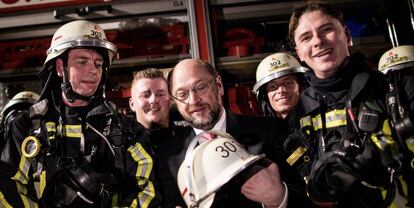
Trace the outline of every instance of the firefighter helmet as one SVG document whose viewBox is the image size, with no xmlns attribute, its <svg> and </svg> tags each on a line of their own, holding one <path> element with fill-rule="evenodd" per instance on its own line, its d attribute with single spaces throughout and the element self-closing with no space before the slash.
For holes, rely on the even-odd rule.
<svg viewBox="0 0 414 208">
<path fill-rule="evenodd" d="M 6 104 L 1 113 L 1 120 L 3 121 L 12 110 L 20 110 L 27 109 L 36 102 L 38 101 L 39 97 L 40 96 L 36 93 L 31 91 L 22 91 L 13 96 L 13 98 Z"/>
<path fill-rule="evenodd" d="M 399 46 L 391 49 L 385 52 L 381 57 L 379 61 L 378 68 L 378 70 L 384 74 L 387 74 L 390 70 L 391 72 L 393 71 L 402 69 L 414 66 L 414 45 L 402 45 L 404 46 Z"/>
<path fill-rule="evenodd" d="M 180 191 L 188 207 L 210 207 L 214 199 L 215 193 L 217 191 L 225 184 L 244 170 L 257 162 L 265 156 L 263 155 L 251 155 L 230 135 L 226 133 L 218 131 L 208 131 L 210 132 L 203 133 L 194 138 L 188 147 L 185 158 L 178 171 L 177 180 Z M 216 135 L 216 138 L 212 140 L 205 139 L 207 134 L 212 134 Z M 202 143 L 194 149 L 194 146 L 203 140 L 207 140 Z"/>
<path fill-rule="evenodd" d="M 274 79 L 287 75 L 294 73 L 304 73 L 308 68 L 301 66 L 299 61 L 291 55 L 287 53 L 279 52 L 281 53 L 276 53 L 268 56 L 261 61 L 258 66 L 256 73 L 256 83 L 253 88 L 253 92 L 257 94 L 259 93 L 259 89 L 265 84 Z"/>
<path fill-rule="evenodd" d="M 108 51 L 107 56 L 109 57 L 104 57 L 109 61 L 108 66 L 111 64 L 117 50 L 115 45 L 107 40 L 106 35 L 103 29 L 97 24 L 93 22 L 85 20 L 76 20 L 68 23 L 60 27 L 54 34 L 52 39 L 50 48 L 47 51 L 47 57 L 44 63 L 43 69 L 40 74 L 41 78 L 46 72 L 43 72 L 51 68 L 48 67 L 50 61 L 59 56 L 69 49 L 73 48 L 82 47 L 93 47 L 105 49 Z"/>
</svg>

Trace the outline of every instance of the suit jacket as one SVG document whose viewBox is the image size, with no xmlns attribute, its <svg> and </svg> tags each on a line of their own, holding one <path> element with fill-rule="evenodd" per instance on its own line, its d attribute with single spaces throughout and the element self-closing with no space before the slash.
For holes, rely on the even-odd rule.
<svg viewBox="0 0 414 208">
<path fill-rule="evenodd" d="M 236 115 L 226 110 L 226 124 L 227 132 L 231 135 L 251 154 L 256 154 L 265 153 L 267 158 L 277 163 L 282 176 L 282 180 L 288 185 L 289 195 L 288 206 L 293 207 L 309 207 L 309 202 L 301 188 L 304 187 L 303 180 L 299 177 L 298 173 L 287 165 L 281 150 L 282 145 L 287 133 L 287 129 L 286 124 L 280 121 L 265 117 L 257 117 L 241 115 Z M 177 176 L 178 170 L 185 157 L 186 150 L 192 139 L 196 136 L 194 131 L 191 126 L 183 127 L 175 127 L 175 128 L 170 138 L 157 149 L 157 153 L 159 156 L 159 169 L 158 176 L 163 199 L 163 207 L 174 207 L 178 205 L 185 207 L 184 201 L 181 196 L 177 183 Z M 261 207 L 260 204 L 247 199 L 240 192 L 241 184 L 231 181 L 222 187 L 216 194 L 212 207 Z"/>
</svg>

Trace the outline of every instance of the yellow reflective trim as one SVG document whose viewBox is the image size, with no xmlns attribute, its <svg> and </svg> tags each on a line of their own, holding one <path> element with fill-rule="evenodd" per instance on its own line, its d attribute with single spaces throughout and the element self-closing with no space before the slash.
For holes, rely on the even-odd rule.
<svg viewBox="0 0 414 208">
<path fill-rule="evenodd" d="M 12 208 L 12 207 L 7 201 L 2 193 L 0 191 L 0 207 L 8 208 Z"/>
<path fill-rule="evenodd" d="M 388 136 L 386 135 L 391 136 L 392 134 L 392 132 L 389 124 L 389 120 L 387 119 L 386 119 L 383 124 L 382 131 L 385 136 Z"/>
<path fill-rule="evenodd" d="M 18 181 L 16 181 L 16 187 L 18 191 L 20 197 L 25 208 L 36 208 L 38 207 L 37 203 L 32 200 L 28 197 L 26 196 L 27 194 L 27 190 L 26 186 Z"/>
<path fill-rule="evenodd" d="M 19 165 L 19 167 L 16 173 L 12 178 L 13 180 L 21 182 L 23 184 L 27 184 L 28 182 L 28 172 L 30 167 L 30 163 L 26 157 L 22 156 Z"/>
<path fill-rule="evenodd" d="M 143 176 L 147 178 L 149 178 L 153 166 L 153 162 L 152 158 L 142 146 L 140 143 L 136 143 L 133 147 L 128 148 L 128 150 L 131 154 L 132 158 L 138 163 L 137 172 L 137 177 L 141 177 Z M 140 173 L 144 173 L 145 174 L 140 174 Z M 144 169 L 145 167 L 145 171 Z"/>
<path fill-rule="evenodd" d="M 347 125 L 346 114 L 346 110 L 344 109 L 333 109 L 325 114 L 326 122 L 326 128 L 331 128 L 343 126 Z M 312 126 L 315 131 L 322 129 L 322 122 L 321 115 L 319 114 L 314 117 L 307 116 L 300 119 L 301 128 L 303 128 L 307 126 Z"/>
<path fill-rule="evenodd" d="M 149 182 L 148 180 L 147 187 L 140 192 L 138 193 L 138 197 L 140 200 L 140 206 L 141 208 L 145 208 L 149 207 L 150 203 L 155 196 L 155 189 L 153 184 L 150 180 Z"/>
<path fill-rule="evenodd" d="M 386 147 L 390 147 L 391 150 L 393 154 L 397 153 L 397 145 L 391 134 L 391 129 L 389 125 L 389 121 L 387 120 L 386 119 L 383 123 L 382 130 L 376 133 L 371 134 L 371 139 L 374 143 L 379 149 L 384 151 Z"/>
<path fill-rule="evenodd" d="M 383 151 L 384 151 L 384 148 L 383 147 L 380 143 L 378 139 L 376 134 L 371 134 L 371 141 L 373 141 L 373 142 L 377 147 L 378 148 Z"/>
<path fill-rule="evenodd" d="M 46 122 L 46 124 L 45 125 L 48 132 L 56 132 L 56 124 L 53 122 Z"/>
<path fill-rule="evenodd" d="M 130 152 L 132 157 L 137 163 L 137 167 L 136 176 L 137 182 L 140 187 L 145 184 L 147 184 L 138 195 L 138 199 L 134 199 L 133 203 L 132 203 L 131 207 L 137 207 L 137 203 L 139 203 L 140 207 L 148 207 L 155 195 L 154 187 L 151 181 L 149 180 L 151 172 L 153 168 L 153 159 L 142 146 L 140 143 L 137 143 L 133 146 L 128 148 L 128 152 Z"/>
<path fill-rule="evenodd" d="M 311 124 L 311 117 L 309 116 L 305 116 L 307 117 L 304 117 L 300 119 L 300 123 L 301 127 L 310 126 L 311 126 L 312 122 Z"/>
<path fill-rule="evenodd" d="M 44 125 L 46 125 L 46 128 L 49 133 L 49 140 L 53 140 L 55 139 L 56 129 L 56 124 L 53 122 L 48 122 Z"/>
<path fill-rule="evenodd" d="M 41 197 L 46 186 L 46 171 L 42 171 L 41 175 L 40 176 L 40 183 Z"/>
<path fill-rule="evenodd" d="M 39 182 L 35 182 L 36 193 L 39 199 L 40 198 L 41 198 L 46 185 L 46 171 L 42 171 L 42 173 L 40 175 L 40 180 Z"/>
<path fill-rule="evenodd" d="M 63 130 L 63 132 L 64 136 L 76 138 L 81 138 L 81 134 L 82 128 L 80 124 L 78 125 L 64 125 Z"/>
<path fill-rule="evenodd" d="M 303 147 L 299 147 L 287 158 L 286 162 L 287 161 L 290 166 L 292 166 L 307 150 L 307 149 Z"/>
</svg>

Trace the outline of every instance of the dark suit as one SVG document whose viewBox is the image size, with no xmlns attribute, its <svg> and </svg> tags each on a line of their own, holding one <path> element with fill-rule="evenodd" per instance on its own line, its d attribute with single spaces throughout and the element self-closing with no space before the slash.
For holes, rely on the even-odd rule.
<svg viewBox="0 0 414 208">
<path fill-rule="evenodd" d="M 283 130 L 288 130 L 283 124 L 270 118 L 236 115 L 226 110 L 226 124 L 227 132 L 235 138 L 251 154 L 256 154 L 265 153 L 268 158 L 277 163 L 282 174 L 282 180 L 289 186 L 289 199 L 288 204 L 292 207 L 303 207 L 309 204 L 303 193 L 305 193 L 299 188 L 305 186 L 299 183 L 303 181 L 299 178 L 298 174 L 285 164 L 279 147 L 285 138 L 285 134 Z M 163 207 L 174 207 L 178 205 L 185 207 L 185 203 L 181 197 L 176 181 L 178 170 L 185 157 L 186 150 L 190 142 L 195 136 L 194 130 L 189 127 L 176 127 L 171 138 L 161 145 L 157 152 L 159 154 L 160 164 L 159 178 L 164 201 Z M 234 182 L 229 182 L 218 191 L 215 197 L 212 207 L 261 207 L 261 205 L 246 198 L 240 193 L 241 184 Z M 289 175 L 289 178 L 283 177 Z"/>
</svg>

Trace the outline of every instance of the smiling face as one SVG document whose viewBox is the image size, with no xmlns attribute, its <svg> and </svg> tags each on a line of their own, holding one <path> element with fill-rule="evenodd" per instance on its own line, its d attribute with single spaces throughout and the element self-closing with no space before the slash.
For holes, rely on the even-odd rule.
<svg viewBox="0 0 414 208">
<path fill-rule="evenodd" d="M 300 87 L 298 79 L 296 75 L 292 74 L 291 75 L 287 75 L 273 80 L 266 84 L 266 90 L 270 105 L 275 112 L 278 118 L 285 118 L 288 114 L 290 110 L 295 107 L 299 100 L 300 94 Z"/>
<path fill-rule="evenodd" d="M 171 93 L 175 98 L 176 105 L 178 110 L 184 119 L 193 127 L 205 130 L 210 130 L 218 120 L 222 112 L 222 102 L 221 97 L 224 93 L 223 87 L 220 76 L 216 76 L 208 72 L 203 64 L 199 60 L 191 59 L 187 59 L 177 64 L 171 78 Z M 185 100 L 181 99 L 177 101 L 177 97 L 181 97 L 182 93 L 190 95 Z"/>
<path fill-rule="evenodd" d="M 149 129 L 157 128 L 161 126 L 164 127 L 168 127 L 170 106 L 170 101 L 168 91 L 168 86 L 165 79 L 160 78 L 142 78 L 135 81 L 131 88 L 131 97 L 129 103 L 131 110 L 135 112 L 137 120 L 140 123 L 146 128 Z"/>
<path fill-rule="evenodd" d="M 68 75 L 64 74 L 63 71 L 64 64 L 62 59 L 56 59 L 56 69 L 58 76 L 64 78 L 64 76 L 68 76 L 68 79 L 74 91 L 80 95 L 88 97 L 94 95 L 99 86 L 102 78 L 103 68 L 103 59 L 101 55 L 92 49 L 73 49 L 69 51 L 68 56 L 67 67 Z"/>
<path fill-rule="evenodd" d="M 301 61 L 305 61 L 307 65 L 313 69 L 317 77 L 321 79 L 332 77 L 336 72 L 345 59 L 349 56 L 349 52 L 348 47 L 351 46 L 351 37 L 348 29 L 344 26 L 336 19 L 316 9 L 315 11 L 305 12 L 299 19 L 297 27 L 294 33 L 294 39 L 296 46 L 296 51 Z"/>
</svg>

